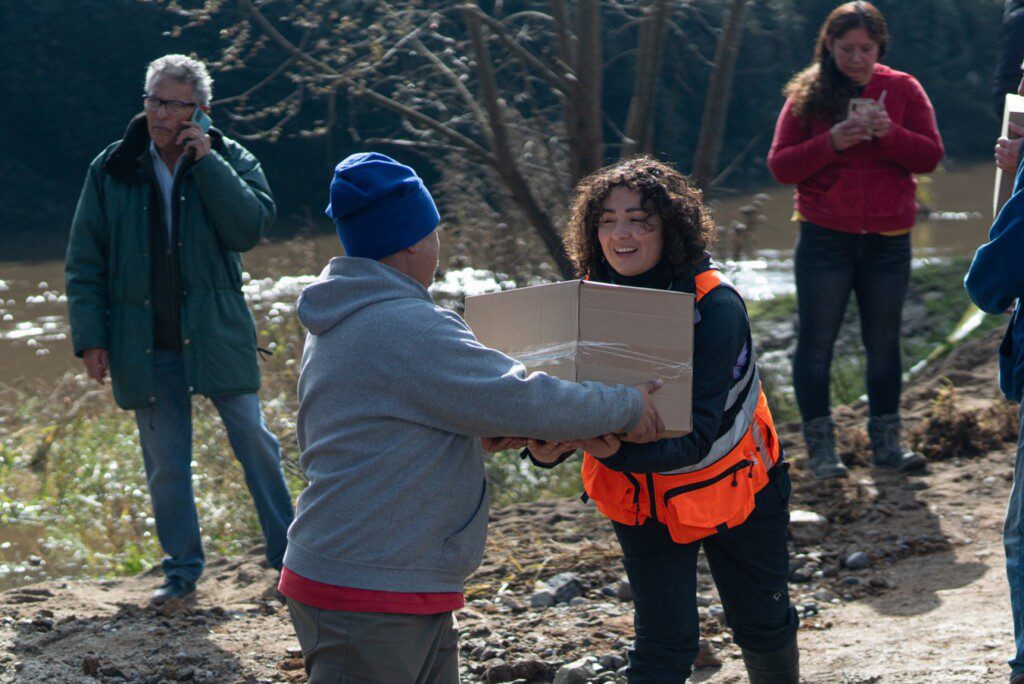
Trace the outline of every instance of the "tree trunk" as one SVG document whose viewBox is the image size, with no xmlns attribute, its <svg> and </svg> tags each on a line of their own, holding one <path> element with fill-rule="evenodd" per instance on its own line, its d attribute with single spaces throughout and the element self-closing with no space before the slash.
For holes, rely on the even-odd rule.
<svg viewBox="0 0 1024 684">
<path fill-rule="evenodd" d="M 692 179 L 698 187 L 705 189 L 714 177 L 726 128 L 726 121 L 739 47 L 742 35 L 743 21 L 747 0 L 730 0 L 725 20 L 723 33 L 717 44 L 714 61 L 715 66 L 711 76 L 703 113 L 698 144 L 695 152 L 692 170 Z"/>
<path fill-rule="evenodd" d="M 503 113 L 504 104 L 500 99 L 491 56 L 480 20 L 471 10 L 464 13 L 473 50 L 480 87 L 480 94 L 487 120 L 484 131 L 494 162 L 491 169 L 502 179 L 512 198 L 524 213 L 527 219 L 538 233 L 545 245 L 551 258 L 564 278 L 570 278 L 574 275 L 571 263 L 565 254 L 560 235 L 552 219 L 537 199 L 525 177 L 519 168 Z"/>
<path fill-rule="evenodd" d="M 602 118 L 603 67 L 602 60 L 602 21 L 599 0 L 581 0 L 578 5 L 578 39 L 576 55 L 575 112 L 577 117 L 574 161 L 572 184 L 601 167 L 604 160 L 604 148 Z"/>
<path fill-rule="evenodd" d="M 601 14 L 599 0 L 582 0 L 577 4 L 575 30 L 572 13 L 566 0 L 551 0 L 549 5 L 558 47 L 558 59 L 562 67 L 571 71 L 571 90 L 564 100 L 565 122 L 567 136 L 570 178 L 567 193 L 582 178 L 600 167 L 603 157 L 603 131 L 601 123 L 602 63 Z"/>
<path fill-rule="evenodd" d="M 647 16 L 641 25 L 634 78 L 634 93 L 631 101 L 624 132 L 625 138 L 621 150 L 621 157 L 625 158 L 640 152 L 648 152 L 651 148 L 653 107 L 656 84 L 660 74 L 662 48 L 674 5 L 668 0 L 652 0 L 646 10 Z"/>
</svg>

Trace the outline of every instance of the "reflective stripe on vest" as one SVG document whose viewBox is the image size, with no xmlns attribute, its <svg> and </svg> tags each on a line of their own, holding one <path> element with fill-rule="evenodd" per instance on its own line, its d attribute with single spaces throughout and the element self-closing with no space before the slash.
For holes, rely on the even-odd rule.
<svg viewBox="0 0 1024 684">
<path fill-rule="evenodd" d="M 709 467 L 729 454 L 741 441 L 754 423 L 754 414 L 758 403 L 761 387 L 752 347 L 748 351 L 748 364 L 743 376 L 732 387 L 727 396 L 724 413 L 728 412 L 742 401 L 742 406 L 736 415 L 732 426 L 713 443 L 707 455 L 699 463 L 670 471 L 662 471 L 661 475 L 675 475 L 693 472 Z M 696 299 L 697 303 L 709 292 L 719 286 L 725 286 L 739 293 L 729 280 L 716 270 L 709 270 L 697 275 L 695 279 L 698 285 Z M 758 452 L 767 470 L 771 466 L 771 456 L 766 452 L 764 439 L 758 428 L 755 440 L 758 444 Z M 714 281 L 713 285 L 706 281 Z"/>
<path fill-rule="evenodd" d="M 722 459 L 736 447 L 754 424 L 754 414 L 758 403 L 760 386 L 759 375 L 752 360 L 744 377 L 748 377 L 748 382 L 739 382 L 733 390 L 746 388 L 742 406 L 735 418 L 732 427 L 713 443 L 707 455 L 700 461 L 693 465 L 670 471 L 664 471 L 658 474 L 667 475 L 674 475 L 692 472 L 706 468 Z M 764 452 L 764 440 L 758 428 L 758 434 L 754 436 L 756 442 L 760 436 L 759 452 Z M 731 404 L 727 401 L 726 410 L 731 408 L 739 401 L 738 391 Z M 769 462 L 765 462 L 765 467 L 770 468 Z M 763 462 L 766 456 L 761 453 Z"/>
</svg>

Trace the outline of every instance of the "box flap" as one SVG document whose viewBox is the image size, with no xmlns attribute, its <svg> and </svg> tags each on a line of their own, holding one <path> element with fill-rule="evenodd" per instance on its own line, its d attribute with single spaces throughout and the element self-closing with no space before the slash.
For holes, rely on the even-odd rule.
<svg viewBox="0 0 1024 684">
<path fill-rule="evenodd" d="M 486 346 L 499 350 L 521 361 L 531 371 L 542 371 L 566 380 L 577 381 L 576 344 L 578 332 L 578 292 L 581 281 L 568 281 L 467 297 L 465 309 L 465 319 L 479 341 Z"/>
</svg>

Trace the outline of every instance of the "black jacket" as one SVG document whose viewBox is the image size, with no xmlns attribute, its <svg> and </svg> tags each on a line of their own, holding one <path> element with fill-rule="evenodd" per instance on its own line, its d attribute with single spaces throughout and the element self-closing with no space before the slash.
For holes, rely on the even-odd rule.
<svg viewBox="0 0 1024 684">
<path fill-rule="evenodd" d="M 1022 62 L 1024 62 L 1024 0 L 1006 0 L 999 38 L 999 48 L 993 86 L 993 103 L 997 116 L 1002 118 L 1004 107 L 1004 98 L 1007 93 L 1016 93 L 1022 74 Z"/>
</svg>

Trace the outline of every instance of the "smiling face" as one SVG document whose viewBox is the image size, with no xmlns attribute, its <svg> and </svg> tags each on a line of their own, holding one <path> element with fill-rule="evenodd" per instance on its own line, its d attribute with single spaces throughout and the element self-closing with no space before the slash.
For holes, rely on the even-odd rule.
<svg viewBox="0 0 1024 684">
<path fill-rule="evenodd" d="M 619 186 L 612 189 L 604 201 L 597 235 L 600 246 L 607 262 L 619 275 L 634 276 L 650 271 L 661 260 L 663 249 L 663 234 L 661 217 L 656 214 L 648 214 L 642 206 L 642 197 L 639 192 L 625 186 Z"/>
<path fill-rule="evenodd" d="M 871 38 L 866 30 L 862 28 L 853 28 L 834 40 L 829 39 L 826 43 L 827 48 L 832 54 L 838 69 L 842 74 L 858 85 L 866 85 L 872 75 L 874 66 L 879 59 L 880 47 L 878 42 Z"/>
</svg>

